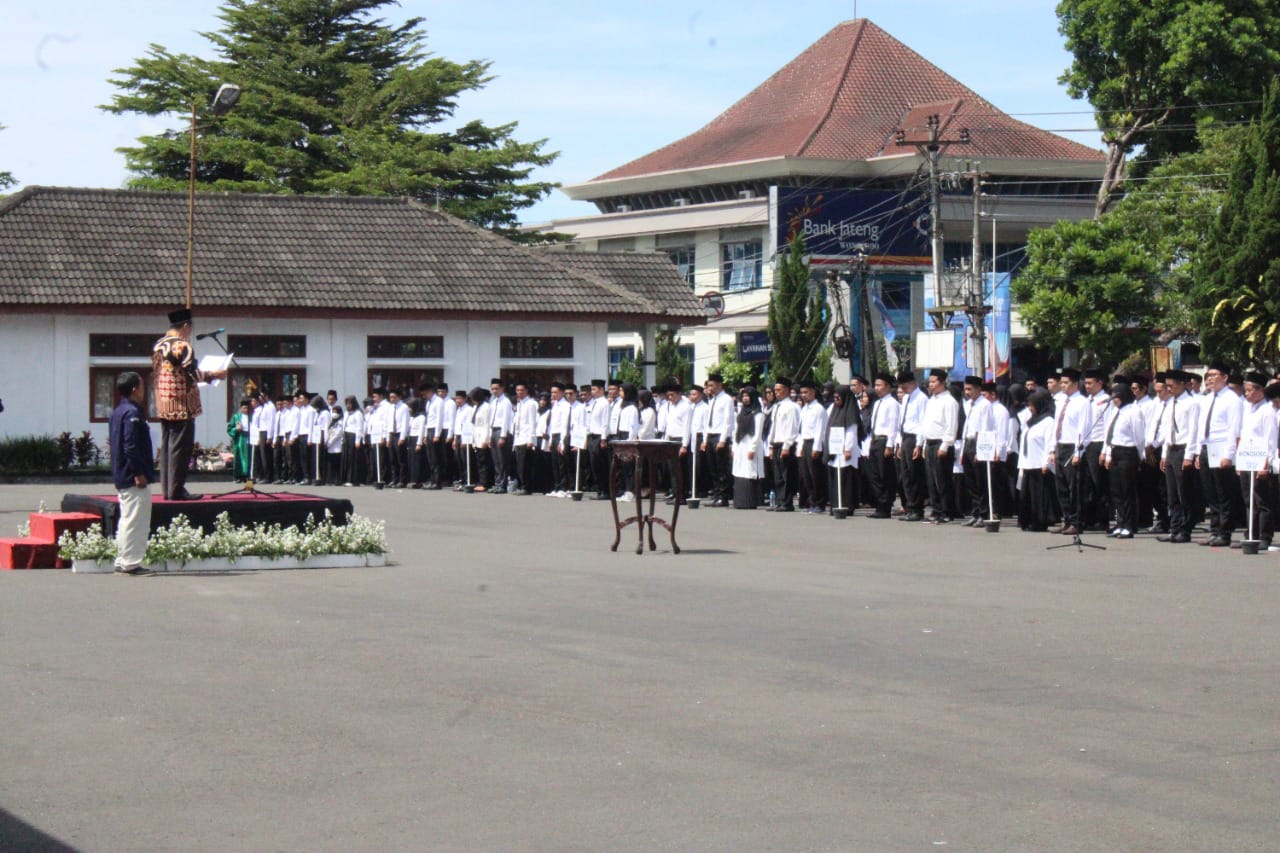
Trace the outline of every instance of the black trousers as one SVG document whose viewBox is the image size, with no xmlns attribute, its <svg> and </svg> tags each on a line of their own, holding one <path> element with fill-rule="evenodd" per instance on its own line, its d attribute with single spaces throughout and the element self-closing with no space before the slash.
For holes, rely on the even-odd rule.
<svg viewBox="0 0 1280 853">
<path fill-rule="evenodd" d="M 771 448 L 774 462 L 774 481 L 776 507 L 791 507 L 798 483 L 798 476 L 796 455 L 794 450 L 786 456 L 782 456 L 783 444 L 773 444 Z"/>
<path fill-rule="evenodd" d="M 1273 541 L 1276 505 L 1275 476 L 1268 472 L 1265 477 L 1259 472 L 1255 475 L 1240 472 L 1239 477 L 1243 503 L 1247 519 L 1249 508 L 1250 482 L 1251 476 L 1256 477 L 1253 487 L 1254 498 L 1253 519 L 1253 538 L 1269 544 Z"/>
<path fill-rule="evenodd" d="M 976 438 L 972 437 L 964 439 L 961 457 L 963 476 L 962 501 L 961 508 L 964 514 L 973 518 L 985 517 L 986 511 L 985 496 L 983 480 L 985 473 L 985 465 L 976 462 Z"/>
<path fill-rule="evenodd" d="M 1074 444 L 1058 444 L 1055 449 L 1055 463 L 1054 470 L 1059 504 L 1065 525 L 1080 527 L 1082 519 L 1081 502 L 1083 497 L 1081 486 L 1083 459 L 1079 465 L 1072 465 L 1073 456 L 1076 448 Z"/>
<path fill-rule="evenodd" d="M 276 437 L 273 448 L 274 464 L 274 478 L 276 482 L 284 481 L 292 478 L 292 472 L 288 454 L 283 437 Z"/>
<path fill-rule="evenodd" d="M 533 479 L 532 463 L 533 449 L 530 445 L 518 445 L 514 450 L 515 475 L 521 489 L 532 493 Z"/>
<path fill-rule="evenodd" d="M 840 468 L 826 467 L 829 502 L 832 509 L 848 509 L 852 518 L 852 512 L 856 507 L 858 491 L 857 484 L 857 468 L 851 465 Z"/>
<path fill-rule="evenodd" d="M 1186 449 L 1184 445 L 1170 445 L 1166 451 L 1164 472 L 1168 502 L 1170 532 L 1190 536 L 1199 512 L 1201 501 L 1198 472 L 1189 466 L 1184 468 L 1186 457 Z"/>
<path fill-rule="evenodd" d="M 1204 450 L 1200 456 L 1200 474 L 1207 519 L 1211 534 L 1229 540 L 1233 532 L 1244 521 L 1245 511 L 1234 465 L 1223 468 L 1210 461 L 1208 451 Z"/>
<path fill-rule="evenodd" d="M 886 456 L 887 437 L 878 435 L 872 438 L 868 457 L 866 462 L 873 491 L 873 497 L 876 514 L 885 515 L 891 512 L 897 489 L 896 484 L 896 462 L 892 456 Z"/>
<path fill-rule="evenodd" d="M 708 491 L 712 500 L 731 500 L 733 491 L 731 450 L 727 437 L 723 448 L 717 448 L 722 438 L 719 434 L 707 434 L 705 438 L 707 449 L 706 453 L 709 479 Z"/>
<path fill-rule="evenodd" d="M 1137 448 L 1114 446 L 1111 452 L 1111 467 L 1108 471 L 1111 504 L 1115 511 L 1117 527 L 1132 532 L 1137 528 L 1138 518 L 1138 481 L 1139 453 Z"/>
<path fill-rule="evenodd" d="M 162 488 L 164 498 L 171 499 L 184 493 L 194 444 L 195 419 L 185 419 L 183 420 L 161 420 L 161 441 L 159 451 L 161 463 Z"/>
<path fill-rule="evenodd" d="M 602 436 L 598 434 L 589 434 L 587 438 L 587 452 L 597 495 L 601 497 L 607 497 L 610 458 L 607 446 L 602 446 Z"/>
<path fill-rule="evenodd" d="M 441 444 L 436 439 L 436 430 L 432 428 L 426 430 L 424 439 L 427 462 L 427 480 L 429 485 L 434 486 L 440 485 L 441 473 Z"/>
<path fill-rule="evenodd" d="M 825 487 L 825 474 L 821 470 L 823 466 L 820 459 L 815 463 L 812 456 L 813 439 L 805 439 L 798 444 L 797 472 L 799 477 L 798 504 L 802 508 L 823 506 L 824 501 L 819 492 L 819 480 Z"/>
<path fill-rule="evenodd" d="M 513 467 L 511 463 L 511 436 L 503 437 L 501 428 L 493 428 L 491 433 L 490 452 L 493 469 L 494 487 L 503 489 L 507 488 L 507 482 Z"/>
<path fill-rule="evenodd" d="M 349 483 L 357 486 L 363 484 L 365 478 L 364 461 L 365 463 L 364 448 L 356 445 L 356 435 L 352 433 L 344 433 L 343 439 L 342 460 L 340 479 L 341 483 Z"/>
<path fill-rule="evenodd" d="M 1081 483 L 1081 520 L 1086 527 L 1104 525 L 1110 522 L 1112 515 L 1112 508 L 1108 483 L 1109 471 L 1102 465 L 1101 456 L 1104 442 L 1092 442 L 1086 446 L 1084 454 L 1085 477 Z"/>
<path fill-rule="evenodd" d="M 904 495 L 904 508 L 911 513 L 922 513 L 928 491 L 924 458 L 912 459 L 913 453 L 918 446 L 916 434 L 904 434 L 900 448 L 900 457 L 897 461 L 898 465 L 898 472 Z"/>
<path fill-rule="evenodd" d="M 551 455 L 553 491 L 570 491 L 570 470 L 567 463 L 570 457 L 558 451 L 563 445 L 562 435 L 556 434 L 551 436 L 551 441 L 548 449 Z"/>
<path fill-rule="evenodd" d="M 951 519 L 958 515 L 956 508 L 953 489 L 954 446 L 948 441 L 944 449 L 942 440 L 933 439 L 925 442 L 925 461 L 931 510 L 934 518 Z"/>
<path fill-rule="evenodd" d="M 271 482 L 274 478 L 274 456 L 272 447 L 265 431 L 259 431 L 259 442 L 254 447 L 253 477 L 258 482 Z"/>
<path fill-rule="evenodd" d="M 1154 513 L 1156 526 L 1167 530 L 1169 525 L 1168 506 L 1165 480 L 1159 469 L 1159 449 L 1147 448 L 1140 463 L 1138 475 L 1139 526 L 1146 526 L 1150 524 Z"/>
</svg>

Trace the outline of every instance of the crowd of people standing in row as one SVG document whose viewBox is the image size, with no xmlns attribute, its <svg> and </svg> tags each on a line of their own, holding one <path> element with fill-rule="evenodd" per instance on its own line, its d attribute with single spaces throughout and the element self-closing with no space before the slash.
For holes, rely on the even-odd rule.
<svg viewBox="0 0 1280 853">
<path fill-rule="evenodd" d="M 1230 545 L 1252 491 L 1256 537 L 1269 547 L 1280 497 L 1276 487 L 1280 386 L 1258 371 L 1232 377 L 1223 365 L 1211 365 L 1204 377 L 1177 370 L 1131 377 L 1066 368 L 1040 381 L 1009 387 L 971 377 L 952 383 L 942 369 L 930 372 L 922 389 L 914 372 L 853 377 L 848 386 L 777 379 L 764 389 L 746 386 L 732 394 L 714 373 L 703 386 L 672 383 L 648 389 L 598 379 L 580 387 L 556 383 L 545 393 L 500 382 L 451 393 L 446 383 L 410 389 L 377 389 L 366 399 L 300 393 L 272 400 L 264 393 L 245 400 L 227 426 L 236 451 L 237 476 L 266 482 L 459 490 L 559 497 L 586 491 L 592 499 L 609 500 L 610 441 L 651 440 L 678 443 L 681 451 L 658 478 L 668 501 L 696 496 L 715 506 L 822 514 L 868 506 L 870 518 L 980 525 L 983 521 L 1016 516 L 1020 529 L 1073 535 L 1096 530 L 1122 539 L 1149 531 L 1172 543 L 1189 542 L 1197 524 L 1208 521 L 1210 546 Z M 1237 449 L 1265 459 L 1258 474 L 1236 472 Z M 634 471 L 622 470 L 613 498 L 635 500 Z"/>
</svg>

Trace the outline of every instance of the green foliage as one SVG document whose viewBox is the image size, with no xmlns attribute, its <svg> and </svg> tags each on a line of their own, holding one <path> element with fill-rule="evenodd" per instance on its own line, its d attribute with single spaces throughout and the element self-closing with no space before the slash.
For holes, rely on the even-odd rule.
<svg viewBox="0 0 1280 853">
<path fill-rule="evenodd" d="M 7 437 L 0 440 L 0 475 L 32 475 L 56 473 L 65 470 L 69 461 L 55 436 L 27 436 Z"/>
<path fill-rule="evenodd" d="M 819 350 L 814 361 L 812 379 L 819 384 L 834 380 L 834 368 L 833 361 L 835 353 L 833 345 L 829 343 Z"/>
<path fill-rule="evenodd" d="M 688 381 L 691 366 L 688 360 L 682 356 L 679 349 L 680 343 L 678 336 L 674 330 L 660 330 L 656 333 L 655 344 L 655 351 L 656 373 L 659 382 L 666 383 L 672 376 L 683 383 Z"/>
<path fill-rule="evenodd" d="M 812 379 L 814 359 L 825 338 L 827 325 L 821 295 L 810 288 L 810 268 L 804 257 L 806 249 L 803 235 L 798 232 L 792 239 L 785 254 L 781 256 L 768 310 L 767 328 L 773 351 L 771 362 L 771 375 L 785 375 L 797 380 Z"/>
<path fill-rule="evenodd" d="M 1257 98 L 1280 68 L 1280 18 L 1273 0 L 1063 0 L 1057 6 L 1059 29 L 1074 60 L 1060 79 L 1072 97 L 1087 99 L 1095 109 L 1104 140 L 1121 144 L 1126 152 L 1142 145 L 1148 159 L 1195 150 L 1197 123 L 1246 120 L 1257 113 Z"/>
<path fill-rule="evenodd" d="M 1239 362 L 1275 362 L 1280 360 L 1280 154 L 1274 142 L 1280 129 L 1280 84 L 1274 84 L 1268 89 L 1261 118 L 1250 128 L 1231 171 L 1228 188 L 1203 254 L 1202 277 L 1194 295 L 1199 315 L 1208 319 L 1202 331 L 1202 342 L 1207 353 Z"/>
<path fill-rule="evenodd" d="M 644 370 L 640 363 L 644 360 L 643 349 L 637 349 L 635 358 L 624 358 L 611 378 L 621 383 L 629 383 L 641 387 L 645 386 Z"/>
<path fill-rule="evenodd" d="M 723 347 L 719 361 L 708 368 L 708 374 L 716 373 L 721 375 L 727 388 L 734 390 L 739 389 L 745 385 L 758 385 L 761 377 L 761 371 L 759 365 L 738 360 L 736 347 L 732 346 Z"/>
<path fill-rule="evenodd" d="M 514 139 L 515 123 L 490 126 L 476 119 L 449 130 L 439 128 L 453 117 L 461 95 L 482 88 L 492 79 L 487 61 L 454 62 L 426 53 L 421 17 L 393 27 L 375 16 L 391 0 L 227 0 L 220 9 L 221 30 L 202 34 L 212 43 L 217 60 L 173 53 L 156 44 L 130 68 L 118 69 L 112 83 L 121 90 L 104 109 L 114 113 L 178 114 L 184 123 L 162 134 L 140 138 L 138 147 L 122 148 L 136 188 L 185 190 L 189 175 L 189 114 L 196 104 L 200 147 L 196 180 L 201 189 L 218 191 L 410 196 L 485 227 L 513 235 L 518 212 L 548 195 L 554 184 L 529 180 L 533 168 L 550 164 L 557 154 L 544 152 L 545 139 L 526 144 Z M 225 80 L 243 88 L 241 100 L 229 114 L 217 119 L 206 113 L 215 90 Z"/>
<path fill-rule="evenodd" d="M 1110 367 L 1133 351 L 1146 346 L 1152 329 L 1157 270 L 1141 243 L 1125 232 L 1114 218 L 1106 217 L 1100 220 L 1059 223 L 1051 228 L 1033 231 L 1028 239 L 1028 269 L 1012 283 L 1013 298 L 1019 303 L 1021 316 L 1039 345 L 1050 349 L 1077 348 L 1083 351 L 1088 362 Z"/>
</svg>

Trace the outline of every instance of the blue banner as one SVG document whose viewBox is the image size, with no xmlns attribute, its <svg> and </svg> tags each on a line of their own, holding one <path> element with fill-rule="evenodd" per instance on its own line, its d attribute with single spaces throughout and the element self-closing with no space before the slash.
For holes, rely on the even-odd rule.
<svg viewBox="0 0 1280 853">
<path fill-rule="evenodd" d="M 737 333 L 737 354 L 740 361 L 751 363 L 766 363 L 770 361 L 773 353 L 772 345 L 767 331 L 748 331 Z"/>
<path fill-rule="evenodd" d="M 771 189 L 770 212 L 775 251 L 783 251 L 796 233 L 804 235 L 807 253 L 816 257 L 854 257 L 861 253 L 871 263 L 881 265 L 929 265 L 931 261 L 928 232 L 928 200 L 925 194 L 913 191 L 775 187 Z"/>
</svg>

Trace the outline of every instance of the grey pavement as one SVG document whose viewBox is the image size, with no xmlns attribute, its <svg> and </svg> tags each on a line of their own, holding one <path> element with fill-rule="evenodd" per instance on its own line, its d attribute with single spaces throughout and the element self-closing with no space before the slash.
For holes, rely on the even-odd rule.
<svg viewBox="0 0 1280 853">
<path fill-rule="evenodd" d="M 920 525 L 711 509 L 681 513 L 679 554 L 611 551 L 609 505 L 529 497 L 347 490 L 360 513 L 387 520 L 393 564 L 383 568 L 127 578 L 52 572 L 0 572 L 0 849 L 164 850 L 1274 850 L 1280 847 L 1280 765 L 1276 625 L 1280 606 L 1280 554 L 1253 557 L 1139 537 L 1101 552 L 1044 551 L 1062 537 Z M 66 486 L 0 486 L 0 528 L 7 536 L 42 499 L 55 507 Z"/>
</svg>

